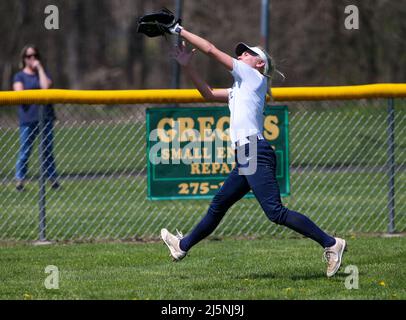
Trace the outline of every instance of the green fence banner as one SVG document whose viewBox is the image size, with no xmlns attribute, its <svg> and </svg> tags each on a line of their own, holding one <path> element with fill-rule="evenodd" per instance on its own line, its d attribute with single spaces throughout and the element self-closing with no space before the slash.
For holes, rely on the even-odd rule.
<svg viewBox="0 0 406 320">
<path fill-rule="evenodd" d="M 184 108 L 178 107 L 152 108 L 146 109 L 147 131 L 147 152 L 148 198 L 152 200 L 193 199 L 204 199 L 213 197 L 235 165 L 235 156 L 229 137 L 229 107 L 198 107 Z M 277 157 L 277 178 L 282 196 L 290 195 L 289 162 L 288 127 L 288 106 L 267 106 L 264 111 L 264 136 L 274 149 Z M 251 191 L 246 197 L 253 197 Z"/>
</svg>

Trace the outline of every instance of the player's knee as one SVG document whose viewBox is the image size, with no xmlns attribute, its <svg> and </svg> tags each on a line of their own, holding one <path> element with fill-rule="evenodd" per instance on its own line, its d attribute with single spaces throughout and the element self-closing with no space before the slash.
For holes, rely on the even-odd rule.
<svg viewBox="0 0 406 320">
<path fill-rule="evenodd" d="M 226 197 L 221 195 L 217 194 L 212 200 L 210 204 L 209 212 L 210 212 L 215 215 L 224 215 L 231 205 L 232 202 Z"/>
<path fill-rule="evenodd" d="M 274 223 L 281 225 L 284 225 L 286 218 L 287 210 L 282 204 L 278 203 L 269 203 L 271 204 L 267 204 L 265 212 L 269 220 L 270 220 Z"/>
<path fill-rule="evenodd" d="M 210 211 L 214 214 L 224 214 L 228 209 L 230 207 L 225 204 L 227 203 L 219 202 L 212 202 L 210 205 Z"/>
</svg>

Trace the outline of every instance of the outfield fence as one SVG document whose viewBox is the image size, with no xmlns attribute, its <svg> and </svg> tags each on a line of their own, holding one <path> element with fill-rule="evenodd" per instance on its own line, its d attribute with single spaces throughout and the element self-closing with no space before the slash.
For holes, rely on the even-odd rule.
<svg viewBox="0 0 406 320">
<path fill-rule="evenodd" d="M 180 107 L 222 106 L 221 102 L 207 104 L 195 90 L 91 91 L 48 90 L 29 90 L 20 92 L 0 92 L 0 240 L 76 240 L 80 241 L 145 239 L 158 237 L 160 228 L 178 229 L 187 233 L 206 212 L 210 200 L 205 199 L 152 201 L 147 198 L 146 109 L 176 104 Z M 385 84 L 364 86 L 312 88 L 274 88 L 272 105 L 285 105 L 289 107 L 290 195 L 282 200 L 290 208 L 307 215 L 328 232 L 339 234 L 362 233 L 406 232 L 406 99 L 406 84 Z M 38 138 L 31 155 L 28 175 L 24 191 L 18 192 L 15 187 L 15 168 L 20 145 L 17 105 L 23 103 L 54 104 L 57 117 L 54 130 L 54 152 L 61 188 L 53 190 L 41 170 Z M 270 223 L 254 198 L 242 199 L 230 209 L 213 236 L 233 236 L 294 235 L 289 229 Z"/>
</svg>

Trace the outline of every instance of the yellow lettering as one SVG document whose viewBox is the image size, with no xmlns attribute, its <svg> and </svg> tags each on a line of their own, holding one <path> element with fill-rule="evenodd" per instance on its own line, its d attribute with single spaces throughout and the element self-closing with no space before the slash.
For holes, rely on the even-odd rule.
<svg viewBox="0 0 406 320">
<path fill-rule="evenodd" d="M 270 115 L 270 116 L 265 117 L 264 124 L 264 137 L 268 140 L 275 140 L 279 137 L 280 131 L 280 130 L 277 124 L 278 124 L 278 120 L 277 116 Z"/>
<path fill-rule="evenodd" d="M 165 130 L 165 126 L 168 125 L 172 128 L 173 128 L 175 124 L 173 119 L 171 118 L 162 118 L 159 122 L 157 126 L 158 138 L 159 136 L 160 141 L 168 143 L 169 142 L 173 141 L 174 137 L 175 137 L 176 133 L 174 130 L 170 129 L 169 130 Z"/>
<path fill-rule="evenodd" d="M 212 174 L 217 174 L 221 166 L 219 163 L 213 163 L 212 168 Z"/>
<path fill-rule="evenodd" d="M 220 174 L 227 174 L 231 172 L 231 171 L 227 164 L 223 163 L 221 166 Z"/>
<path fill-rule="evenodd" d="M 171 150 L 172 156 L 172 160 L 180 160 L 182 157 L 182 149 L 180 148 L 177 149 L 173 148 Z"/>
<path fill-rule="evenodd" d="M 193 158 L 196 159 L 202 159 L 203 157 L 203 156 L 202 152 L 205 151 L 200 148 L 194 148 L 193 151 Z"/>
<path fill-rule="evenodd" d="M 200 117 L 196 120 L 199 122 L 199 128 L 201 135 L 201 141 L 214 141 L 215 135 L 214 135 L 212 130 L 212 126 L 214 123 L 214 117 Z"/>
<path fill-rule="evenodd" d="M 235 164 L 229 165 L 225 163 L 202 164 L 194 163 L 192 164 L 191 165 L 191 174 L 193 175 L 206 174 L 204 175 L 215 174 L 229 174 L 233 168 L 234 168 Z"/>
<path fill-rule="evenodd" d="M 179 126 L 179 140 L 180 142 L 191 141 L 196 141 L 197 139 L 194 134 L 193 130 L 194 126 L 194 120 L 191 118 L 185 118 L 181 117 L 177 119 Z"/>
<path fill-rule="evenodd" d="M 188 148 L 185 148 L 184 150 L 183 159 L 192 160 L 193 160 L 193 158 L 192 149 Z"/>
<path fill-rule="evenodd" d="M 169 160 L 170 154 L 169 149 L 162 149 L 161 152 L 161 156 L 162 160 Z"/>
<path fill-rule="evenodd" d="M 179 194 L 189 194 L 188 184 L 186 183 L 182 183 L 178 185 L 179 189 L 180 187 Z"/>
<path fill-rule="evenodd" d="M 202 174 L 210 174 L 211 172 L 210 168 L 210 164 L 202 164 Z"/>
<path fill-rule="evenodd" d="M 229 147 L 227 147 L 227 158 L 234 158 L 235 154 L 235 152 L 233 148 Z"/>
<path fill-rule="evenodd" d="M 211 159 L 211 154 L 209 152 L 208 148 L 202 148 L 203 153 L 202 156 L 203 159 Z"/>
<path fill-rule="evenodd" d="M 196 163 L 192 163 L 191 166 L 191 173 L 192 175 L 199 174 L 200 174 L 200 165 Z"/>
<path fill-rule="evenodd" d="M 219 118 L 216 125 L 216 130 L 219 137 L 222 141 L 228 141 L 230 140 L 229 135 L 225 134 L 225 127 L 224 129 L 226 122 L 229 126 L 230 121 L 229 116 L 226 116 Z"/>
<path fill-rule="evenodd" d="M 223 147 L 217 147 L 217 153 L 216 158 L 220 158 L 224 159 L 225 157 L 225 148 Z"/>
</svg>

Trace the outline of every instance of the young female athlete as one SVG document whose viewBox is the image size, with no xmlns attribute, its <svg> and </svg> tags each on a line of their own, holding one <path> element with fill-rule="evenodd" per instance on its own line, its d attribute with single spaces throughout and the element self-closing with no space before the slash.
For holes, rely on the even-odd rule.
<svg viewBox="0 0 406 320">
<path fill-rule="evenodd" d="M 185 257 L 193 246 L 213 232 L 220 222 L 229 208 L 251 190 L 254 194 L 268 218 L 273 222 L 287 227 L 319 243 L 324 249 L 324 257 L 327 263 L 327 276 L 331 277 L 339 270 L 346 245 L 346 241 L 326 234 L 307 217 L 283 206 L 276 177 L 276 157 L 274 151 L 262 135 L 263 129 L 263 110 L 268 89 L 268 81 L 274 69 L 273 62 L 270 56 L 260 47 L 252 47 L 240 42 L 235 49 L 236 59 L 221 51 L 208 41 L 188 31 L 177 23 L 170 31 L 174 34 L 178 34 L 192 46 L 196 48 L 191 51 L 187 51 L 185 43 L 175 48 L 174 57 L 183 68 L 203 97 L 208 101 L 221 101 L 228 102 L 230 113 L 230 136 L 232 145 L 236 152 L 236 166 L 227 178 L 211 202 L 207 213 L 195 227 L 190 234 L 184 237 L 178 232 L 177 236 L 165 229 L 161 229 L 161 237 L 169 249 L 173 260 L 178 261 Z M 213 90 L 195 71 L 192 66 L 191 61 L 196 49 L 216 60 L 232 74 L 234 81 L 232 88 L 228 89 Z M 253 160 L 255 163 L 254 170 L 247 170 Z M 241 161 L 241 154 L 245 156 L 245 161 Z M 252 158 L 251 148 L 255 151 Z"/>
</svg>

